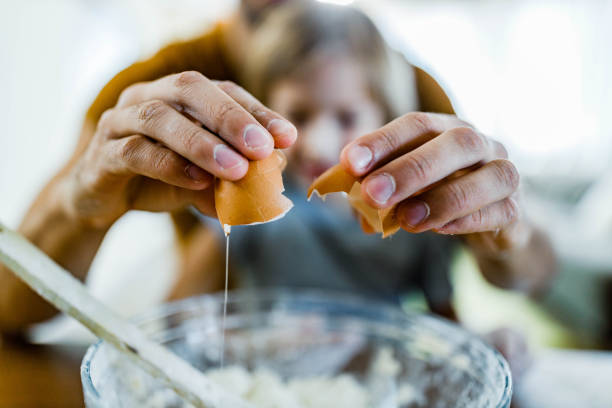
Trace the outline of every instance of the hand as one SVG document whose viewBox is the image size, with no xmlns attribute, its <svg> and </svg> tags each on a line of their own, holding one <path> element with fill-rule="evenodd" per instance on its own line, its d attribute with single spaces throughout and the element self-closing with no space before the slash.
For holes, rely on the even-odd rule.
<svg viewBox="0 0 612 408">
<path fill-rule="evenodd" d="M 367 203 L 376 208 L 386 208 L 397 204 L 396 215 L 403 229 L 412 232 L 421 232 L 429 230 L 445 234 L 466 234 L 499 230 L 516 223 L 520 210 L 514 196 L 519 183 L 519 175 L 515 167 L 507 158 L 507 153 L 503 145 L 485 136 L 463 121 L 451 115 L 414 112 L 404 115 L 376 131 L 357 139 L 346 146 L 341 153 L 341 163 L 353 176 L 362 177 L 362 194 Z"/>
<path fill-rule="evenodd" d="M 491 331 L 485 335 L 484 339 L 501 353 L 509 364 L 513 379 L 515 383 L 519 381 L 527 371 L 533 362 L 533 357 L 530 351 L 527 339 L 521 332 L 511 328 L 504 327 Z"/>
<path fill-rule="evenodd" d="M 81 220 L 96 226 L 108 226 L 128 210 L 171 211 L 191 205 L 210 215 L 214 215 L 213 193 L 210 188 L 214 177 L 235 180 L 242 178 L 248 169 L 248 160 L 261 160 L 271 154 L 274 148 L 286 148 L 293 144 L 297 136 L 295 127 L 276 113 L 268 109 L 243 89 L 230 82 L 214 82 L 195 72 L 182 72 L 153 81 L 134 84 L 123 91 L 116 106 L 101 115 L 94 135 L 84 152 L 77 160 L 65 182 L 68 209 Z"/>
</svg>

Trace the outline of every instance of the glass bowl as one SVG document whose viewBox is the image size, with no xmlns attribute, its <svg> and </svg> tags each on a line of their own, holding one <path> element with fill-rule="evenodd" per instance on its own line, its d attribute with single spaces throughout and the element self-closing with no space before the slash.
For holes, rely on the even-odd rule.
<svg viewBox="0 0 612 408">
<path fill-rule="evenodd" d="M 262 389 L 250 393 L 275 394 L 270 382 L 287 384 L 300 383 L 307 390 L 309 402 L 295 406 L 324 408 L 347 406 L 356 407 L 361 403 L 347 402 L 350 395 L 368 400 L 362 404 L 370 408 L 465 407 L 510 407 L 512 383 L 508 365 L 501 355 L 476 336 L 449 322 L 427 315 L 407 313 L 401 309 L 362 298 L 318 291 L 264 290 L 229 292 L 225 336 L 222 329 L 223 294 L 206 295 L 163 305 L 134 320 L 152 339 L 163 344 L 202 371 L 218 369 L 222 363 L 228 372 L 241 367 L 252 373 L 268 373 L 268 385 L 260 378 L 256 381 Z M 123 358 L 108 344 L 99 341 L 88 349 L 81 366 L 81 376 L 86 406 L 90 408 L 149 407 L 190 407 L 173 392 Z M 224 384 L 228 390 L 244 395 L 244 382 Z M 258 406 L 288 406 L 271 404 Z"/>
</svg>

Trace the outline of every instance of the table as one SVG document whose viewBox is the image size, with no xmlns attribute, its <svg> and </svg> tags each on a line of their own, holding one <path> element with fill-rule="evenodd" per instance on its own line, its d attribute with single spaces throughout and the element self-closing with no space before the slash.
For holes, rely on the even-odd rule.
<svg viewBox="0 0 612 408">
<path fill-rule="evenodd" d="M 79 370 L 81 360 L 86 350 L 86 346 L 33 345 L 15 340 L 0 339 L 0 408 L 80 408 L 84 406 Z"/>
<path fill-rule="evenodd" d="M 513 403 L 522 408 L 612 408 L 612 391 L 610 387 L 612 376 L 612 353 L 600 351 L 585 351 L 548 349 L 536 354 L 533 364 L 515 388 Z"/>
</svg>

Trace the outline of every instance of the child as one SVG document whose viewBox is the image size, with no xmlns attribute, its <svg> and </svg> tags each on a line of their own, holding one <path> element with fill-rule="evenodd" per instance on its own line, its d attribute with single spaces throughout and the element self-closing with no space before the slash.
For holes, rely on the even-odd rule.
<svg viewBox="0 0 612 408">
<path fill-rule="evenodd" d="M 306 188 L 317 176 L 336 163 L 343 147 L 357 137 L 376 130 L 402 113 L 420 110 L 416 85 L 411 67 L 396 60 L 370 20 L 357 10 L 344 7 L 300 4 L 292 7 L 285 7 L 270 16 L 257 31 L 253 41 L 253 53 L 249 55 L 243 75 L 246 87 L 265 104 L 285 117 L 297 127 L 299 136 L 295 144 L 287 150 L 288 166 L 285 172 L 287 195 L 294 201 L 295 208 L 280 221 L 252 227 L 233 228 L 230 257 L 236 284 L 240 286 L 272 286 L 326 288 L 392 300 L 412 289 L 423 288 L 432 310 L 448 315 L 450 311 L 447 272 L 454 242 L 451 238 L 426 234 L 417 235 L 401 232 L 389 239 L 363 234 L 345 200 L 322 203 L 318 198 L 306 203 Z"/>
<path fill-rule="evenodd" d="M 505 150 L 452 116 L 420 115 L 421 123 L 408 114 L 386 125 L 394 117 L 418 110 L 453 113 L 448 101 L 425 73 L 406 64 L 399 67 L 371 22 L 355 9 L 297 1 L 295 6 L 285 5 L 261 23 L 253 39 L 239 46 L 236 32 L 222 27 L 196 40 L 170 46 L 148 61 L 138 63 L 119 74 L 103 90 L 87 113 L 78 147 L 67 164 L 42 191 L 25 218 L 19 231 L 76 276 L 83 278 L 107 230 L 128 210 L 170 211 L 176 224 L 182 267 L 172 298 L 220 289 L 223 285 L 223 247 L 210 231 L 221 231 L 217 221 L 211 219 L 212 228 L 201 225 L 185 208 L 192 204 L 201 209 L 211 205 L 211 174 L 225 179 L 238 180 L 249 166 L 245 158 L 258 161 L 271 153 L 273 147 L 286 148 L 295 143 L 295 129 L 277 114 L 242 93 L 215 85 L 209 79 L 238 81 L 266 103 L 288 117 L 297 126 L 301 136 L 288 153 L 287 192 L 297 206 L 282 220 L 260 226 L 237 228 L 232 234 L 231 263 L 236 286 L 323 287 L 393 300 L 414 288 L 422 288 L 433 311 L 452 317 L 449 304 L 448 261 L 456 240 L 437 234 L 412 234 L 401 231 L 388 240 L 364 234 L 343 200 L 337 204 L 305 201 L 305 187 L 324 169 L 336 163 L 342 147 L 374 130 L 419 127 L 426 129 L 423 118 L 448 122 L 419 145 L 447 154 L 443 163 L 473 155 L 473 151 L 457 156 L 437 137 L 471 135 L 467 140 L 484 142 L 488 156 L 463 170 L 485 180 L 468 199 L 478 199 L 493 191 L 495 200 L 477 204 L 476 213 L 491 203 L 498 210 L 508 203 L 517 186 L 496 179 L 492 160 L 504 158 Z M 511 224 L 526 232 L 518 245 L 499 246 L 507 234 L 494 234 L 489 225 L 466 235 L 486 276 L 504 286 L 519 286 L 527 291 L 543 287 L 554 265 L 546 240 L 522 221 Z M 0 331 L 17 331 L 56 312 L 8 272 L 0 267 Z M 260 148 L 255 148 L 246 129 L 258 129 Z M 398 177 L 394 199 L 399 200 L 407 177 Z M 390 141 L 382 131 L 373 141 L 383 146 Z M 430 200 L 431 220 L 440 214 L 434 206 L 442 200 Z M 466 179 L 442 176 L 448 185 Z M 430 184 L 426 194 L 440 189 L 437 183 Z M 207 128 L 198 127 L 187 119 L 195 119 Z M 499 160 L 509 169 L 515 169 L 507 160 Z M 511 211 L 505 222 L 517 221 Z M 392 154 L 409 154 L 400 148 Z"/>
</svg>

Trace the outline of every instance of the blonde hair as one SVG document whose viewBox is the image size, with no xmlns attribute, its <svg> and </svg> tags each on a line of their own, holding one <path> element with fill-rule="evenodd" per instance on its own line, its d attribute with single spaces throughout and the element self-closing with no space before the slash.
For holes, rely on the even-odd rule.
<svg viewBox="0 0 612 408">
<path fill-rule="evenodd" d="M 331 52 L 351 57 L 360 65 L 366 74 L 373 98 L 382 105 L 388 120 L 403 113 L 415 103 L 410 91 L 415 90 L 413 73 L 410 66 L 404 61 L 398 65 L 397 56 L 388 47 L 375 25 L 365 14 L 355 8 L 312 2 L 296 2 L 280 7 L 265 19 L 255 33 L 243 72 L 242 81 L 250 92 L 266 104 L 271 86 L 277 81 L 299 74 L 304 65 L 313 56 L 321 52 Z"/>
</svg>

